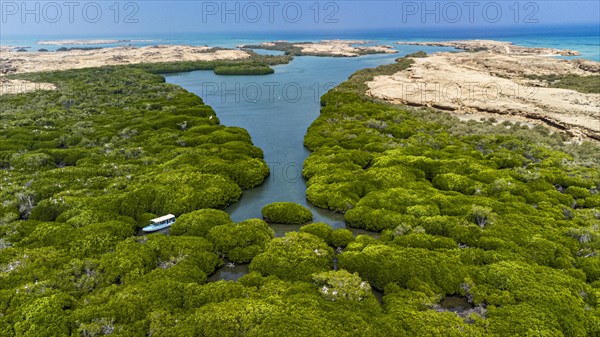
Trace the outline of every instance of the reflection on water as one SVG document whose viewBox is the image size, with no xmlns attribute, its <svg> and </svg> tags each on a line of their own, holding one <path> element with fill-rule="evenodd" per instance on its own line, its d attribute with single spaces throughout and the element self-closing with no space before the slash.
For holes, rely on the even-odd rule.
<svg viewBox="0 0 600 337">
<path fill-rule="evenodd" d="M 249 270 L 249 264 L 235 264 L 225 259 L 225 263 L 211 275 L 207 279 L 208 282 L 215 282 L 220 280 L 231 281 L 236 281 L 244 275 L 248 274 Z"/>
<path fill-rule="evenodd" d="M 474 308 L 473 304 L 469 303 L 466 297 L 458 296 L 447 296 L 440 302 L 440 306 L 448 311 L 459 313 L 464 311 L 470 309 Z"/>
<path fill-rule="evenodd" d="M 169 235 L 170 231 L 170 228 L 167 228 L 152 232 L 145 232 L 140 228 L 136 231 L 135 235 L 138 236 L 142 236 L 152 234 L 161 233 L 159 234 Z"/>
<path fill-rule="evenodd" d="M 275 237 L 284 237 L 286 233 L 295 231 L 299 231 L 299 230 L 302 225 L 279 224 L 270 223 L 269 222 L 269 226 L 275 231 Z"/>
</svg>

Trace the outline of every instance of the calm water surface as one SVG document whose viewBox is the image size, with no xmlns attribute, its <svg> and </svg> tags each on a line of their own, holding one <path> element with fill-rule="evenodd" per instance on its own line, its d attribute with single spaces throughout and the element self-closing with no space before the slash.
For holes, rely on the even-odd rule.
<svg viewBox="0 0 600 337">
<path fill-rule="evenodd" d="M 262 206 L 277 201 L 288 201 L 301 204 L 311 209 L 314 215 L 314 221 L 323 221 L 335 228 L 345 228 L 344 215 L 317 208 L 306 202 L 306 184 L 301 175 L 302 165 L 309 152 L 303 145 L 303 139 L 307 129 L 320 113 L 320 97 L 329 90 L 345 80 L 354 72 L 361 69 L 391 63 L 398 57 L 424 48 L 411 46 L 398 46 L 400 54 L 374 55 L 350 58 L 316 57 L 296 57 L 290 64 L 275 66 L 275 74 L 260 76 L 224 76 L 216 75 L 211 71 L 199 71 L 166 75 L 167 82 L 179 85 L 203 98 L 204 102 L 213 107 L 223 125 L 242 127 L 249 132 L 255 145 L 264 150 L 264 158 L 271 170 L 271 175 L 263 185 L 250 190 L 246 190 L 239 202 L 226 209 L 234 221 L 238 222 L 250 218 L 260 218 Z M 297 230 L 297 226 L 274 226 L 278 237 L 291 230 Z M 426 48 L 428 52 L 440 50 L 442 48 Z M 357 234 L 366 232 L 352 229 Z"/>
<path fill-rule="evenodd" d="M 335 213 L 312 206 L 306 200 L 306 184 L 301 175 L 303 162 L 310 153 L 303 145 L 303 139 L 307 129 L 320 113 L 320 97 L 329 90 L 345 80 L 357 70 L 390 63 L 402 55 L 425 49 L 429 52 L 441 50 L 443 48 L 427 48 L 411 46 L 397 46 L 400 54 L 374 55 L 351 58 L 316 57 L 296 57 L 290 64 L 275 66 L 275 74 L 260 76 L 224 76 L 216 75 L 211 71 L 199 71 L 166 75 L 167 82 L 179 85 L 203 98 L 204 102 L 213 107 L 223 125 L 242 127 L 249 132 L 255 145 L 264 150 L 264 158 L 271 170 L 271 175 L 263 185 L 250 190 L 246 190 L 239 202 L 226 209 L 234 221 L 238 222 L 250 218 L 260 218 L 262 206 L 277 201 L 288 201 L 301 204 L 313 211 L 314 221 L 323 221 L 335 228 L 345 228 L 344 215 Z M 278 236 L 282 236 L 286 231 L 297 230 L 297 226 L 273 226 Z M 352 229 L 357 234 L 366 232 Z"/>
</svg>

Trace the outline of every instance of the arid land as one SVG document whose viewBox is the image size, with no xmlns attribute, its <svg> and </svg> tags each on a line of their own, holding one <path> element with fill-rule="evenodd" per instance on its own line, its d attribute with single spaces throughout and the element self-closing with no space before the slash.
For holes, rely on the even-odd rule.
<svg viewBox="0 0 600 337">
<path fill-rule="evenodd" d="M 386 45 L 366 45 L 370 41 L 360 40 L 325 40 L 318 42 L 294 42 L 282 41 L 266 42 L 256 45 L 243 45 L 238 47 L 243 48 L 260 48 L 283 51 L 298 56 L 315 56 L 338 57 L 356 57 L 369 54 L 390 54 L 397 53 L 392 46 Z"/>
<path fill-rule="evenodd" d="M 547 81 L 536 79 L 537 76 L 554 75 L 596 76 L 600 74 L 600 63 L 581 59 L 566 60 L 553 57 L 549 55 L 577 55 L 574 51 L 522 47 L 503 42 L 478 40 L 472 41 L 402 43 L 432 46 L 443 46 L 466 50 L 471 52 L 439 52 L 423 58 L 415 58 L 414 64 L 408 69 L 389 76 L 376 76 L 374 80 L 368 83 L 368 94 L 391 102 L 413 106 L 427 106 L 456 114 L 462 119 L 476 119 L 500 116 L 505 120 L 534 123 L 541 123 L 566 132 L 570 135 L 582 139 L 588 138 L 600 140 L 600 94 L 585 93 L 574 90 L 550 87 Z"/>
</svg>

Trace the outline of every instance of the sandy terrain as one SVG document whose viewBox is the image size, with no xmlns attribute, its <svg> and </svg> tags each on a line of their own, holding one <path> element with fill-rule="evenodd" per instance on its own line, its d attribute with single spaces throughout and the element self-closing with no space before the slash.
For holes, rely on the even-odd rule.
<svg viewBox="0 0 600 337">
<path fill-rule="evenodd" d="M 61 52 L 13 52 L 13 47 L 3 46 L 0 50 L 0 75 L 36 72 L 86 68 L 110 65 L 117 65 L 185 61 L 202 61 L 242 59 L 250 56 L 247 52 L 238 50 L 214 50 L 209 47 L 205 47 L 169 45 L 138 47 L 121 47 L 87 50 L 76 50 Z M 45 83 L 35 83 L 24 81 L 10 80 L 2 78 L 0 94 L 17 93 L 38 90 L 52 90 L 55 86 Z"/>
<path fill-rule="evenodd" d="M 510 42 L 490 40 L 459 40 L 457 41 L 433 42 L 398 42 L 395 44 L 408 45 L 435 46 L 442 47 L 450 47 L 467 51 L 486 51 L 492 53 L 526 55 L 551 55 L 574 56 L 580 55 L 579 52 L 571 50 L 563 50 L 548 48 L 533 48 L 514 45 Z"/>
<path fill-rule="evenodd" d="M 12 51 L 15 47 L 11 46 L 1 46 L 0 44 L 0 53 L 4 54 L 5 53 Z M 0 56 L 2 56 L 1 54 Z"/>
<path fill-rule="evenodd" d="M 340 40 L 325 40 L 317 43 L 303 44 L 296 44 L 294 45 L 300 47 L 303 53 L 308 54 L 322 55 L 325 54 L 333 56 L 340 56 L 353 57 L 360 56 L 363 52 L 378 53 L 398 53 L 390 46 L 381 45 L 375 46 L 360 46 L 368 42 L 358 40 L 354 41 Z"/>
<path fill-rule="evenodd" d="M 22 80 L 10 80 L 0 77 L 0 96 L 6 94 L 16 94 L 29 92 L 39 90 L 52 90 L 56 89 L 55 85 L 50 83 L 38 83 Z"/>
<path fill-rule="evenodd" d="M 600 140 L 600 94 L 585 94 L 572 90 L 543 87 L 543 83 L 522 77 L 526 75 L 561 74 L 575 74 L 583 76 L 597 74 L 600 67 L 598 62 L 576 60 L 570 61 L 528 53 L 512 54 L 504 53 L 500 54 L 481 51 L 465 53 L 437 53 L 425 58 L 416 58 L 414 64 L 408 69 L 389 76 L 376 76 L 374 80 L 368 83 L 370 95 L 400 104 L 415 106 L 428 106 L 458 114 L 464 119 L 471 115 L 478 118 L 501 115 L 521 122 L 523 118 L 535 122 L 542 122 L 581 138 L 587 137 Z"/>
<path fill-rule="evenodd" d="M 38 41 L 37 44 L 42 45 L 88 45 L 109 44 L 124 43 L 147 42 L 152 42 L 155 40 L 129 40 L 107 39 L 98 39 L 96 40 L 52 40 Z"/>
<path fill-rule="evenodd" d="M 324 40 L 319 42 L 301 43 L 292 43 L 291 46 L 300 48 L 302 55 L 328 56 L 337 57 L 355 57 L 366 54 L 397 53 L 392 46 L 385 45 L 369 46 L 364 46 L 370 41 L 360 40 Z M 265 42 L 258 45 L 264 47 L 271 48 L 278 50 L 277 48 L 273 48 L 280 44 L 284 47 L 289 47 L 290 45 L 287 41 L 276 41 L 274 42 Z M 243 45 L 242 48 L 250 48 L 250 45 Z"/>
<path fill-rule="evenodd" d="M 96 67 L 108 65 L 119 65 L 145 63 L 172 62 L 181 61 L 207 61 L 229 59 L 242 59 L 250 56 L 247 52 L 238 50 L 213 50 L 209 47 L 199 46 L 158 45 L 160 46 L 134 47 L 121 47 L 87 50 L 75 50 L 63 52 L 3 52 L 0 56 L 0 73 L 5 74 L 63 70 Z"/>
</svg>

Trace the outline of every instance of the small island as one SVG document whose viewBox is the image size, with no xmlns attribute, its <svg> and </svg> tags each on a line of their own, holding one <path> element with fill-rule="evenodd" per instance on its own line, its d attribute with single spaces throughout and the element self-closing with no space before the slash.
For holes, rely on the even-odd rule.
<svg viewBox="0 0 600 337">
<path fill-rule="evenodd" d="M 102 39 L 86 40 L 68 39 L 66 40 L 48 40 L 38 41 L 37 44 L 42 45 L 92 45 L 107 44 L 130 43 L 143 43 L 154 42 L 157 40 L 143 40 L 121 39 Z"/>
<path fill-rule="evenodd" d="M 247 49 L 261 49 L 283 51 L 286 55 L 301 56 L 317 56 L 340 57 L 355 57 L 363 55 L 376 54 L 393 54 L 398 52 L 388 45 L 379 45 L 371 46 L 365 45 L 370 41 L 358 40 L 325 40 L 318 42 L 292 42 L 284 41 L 266 42 L 255 45 L 241 45 L 240 48 Z"/>
<path fill-rule="evenodd" d="M 492 53 L 526 55 L 549 55 L 572 56 L 578 56 L 581 54 L 577 51 L 563 49 L 565 50 L 551 48 L 527 47 L 515 45 L 511 42 L 506 41 L 484 40 L 459 40 L 455 41 L 435 42 L 396 42 L 396 44 L 401 45 L 431 46 L 438 47 L 450 47 L 465 51 L 473 52 L 486 51 Z"/>
</svg>

